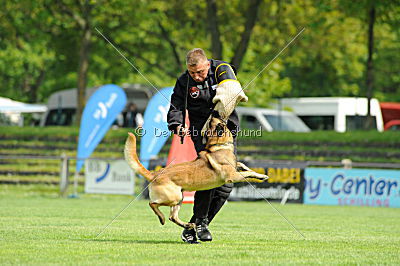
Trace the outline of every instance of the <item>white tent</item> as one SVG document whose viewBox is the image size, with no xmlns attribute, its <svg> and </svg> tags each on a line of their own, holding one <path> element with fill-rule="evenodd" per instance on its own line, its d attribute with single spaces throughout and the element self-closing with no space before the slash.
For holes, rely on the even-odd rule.
<svg viewBox="0 0 400 266">
<path fill-rule="evenodd" d="M 43 113 L 47 111 L 47 109 L 46 105 L 33 104 L 29 104 L 12 100 L 8 98 L 0 97 L 0 113 Z"/>
<path fill-rule="evenodd" d="M 0 97 L 0 115 L 6 118 L 7 122 L 8 120 L 10 122 L 6 124 L 16 124 L 22 126 L 23 124 L 23 118 L 22 113 L 39 113 L 43 114 L 47 111 L 47 107 L 46 105 L 34 104 L 29 104 L 12 100 L 8 98 Z"/>
</svg>

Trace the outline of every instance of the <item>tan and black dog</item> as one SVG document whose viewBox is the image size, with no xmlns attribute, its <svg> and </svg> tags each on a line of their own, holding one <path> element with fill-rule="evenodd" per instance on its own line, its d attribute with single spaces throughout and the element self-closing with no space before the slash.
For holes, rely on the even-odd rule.
<svg viewBox="0 0 400 266">
<path fill-rule="evenodd" d="M 199 157 L 192 161 L 168 166 L 153 174 L 141 164 L 136 153 L 136 137 L 130 132 L 126 141 L 124 153 L 125 153 L 125 158 L 131 168 L 143 176 L 150 182 L 149 186 L 150 206 L 158 217 L 161 223 L 165 225 L 165 218 L 163 214 L 159 209 L 159 206 L 171 206 L 169 220 L 185 228 L 193 228 L 193 224 L 183 222 L 179 219 L 178 215 L 183 197 L 182 191 L 191 191 L 206 190 L 218 187 L 226 183 L 242 182 L 246 181 L 253 182 L 262 182 L 266 180 L 268 176 L 257 173 L 251 170 L 243 164 L 237 161 L 234 152 L 233 138 L 231 133 L 224 122 L 216 117 L 211 119 L 209 129 L 207 132 L 208 138 L 205 151 L 200 152 Z M 236 170 L 240 167 L 240 173 Z"/>
</svg>

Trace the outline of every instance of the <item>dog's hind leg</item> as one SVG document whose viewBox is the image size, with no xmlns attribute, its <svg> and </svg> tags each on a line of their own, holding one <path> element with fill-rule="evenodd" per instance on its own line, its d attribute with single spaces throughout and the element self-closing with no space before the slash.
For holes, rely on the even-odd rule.
<svg viewBox="0 0 400 266">
<path fill-rule="evenodd" d="M 181 206 L 181 202 L 180 204 L 173 206 L 171 206 L 170 211 L 170 215 L 169 220 L 180 226 L 185 228 L 188 229 L 194 228 L 194 224 L 190 223 L 186 223 L 180 220 L 178 216 L 179 211 Z"/>
<path fill-rule="evenodd" d="M 162 206 L 159 204 L 154 202 L 150 202 L 149 205 L 157 216 L 158 216 L 160 222 L 163 226 L 165 223 L 165 217 L 161 211 L 159 210 L 159 206 Z"/>
</svg>

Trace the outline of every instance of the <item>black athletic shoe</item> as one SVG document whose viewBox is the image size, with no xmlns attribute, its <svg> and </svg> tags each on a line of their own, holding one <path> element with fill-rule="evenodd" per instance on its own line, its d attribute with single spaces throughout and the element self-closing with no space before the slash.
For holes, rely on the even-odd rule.
<svg viewBox="0 0 400 266">
<path fill-rule="evenodd" d="M 203 219 L 196 219 L 196 228 L 197 236 L 200 241 L 212 241 L 212 236 L 209 230 L 208 229 L 208 222 L 207 218 Z"/>
<path fill-rule="evenodd" d="M 195 229 L 184 229 L 181 236 L 181 239 L 185 242 L 189 244 L 199 244 L 199 242 L 197 240 L 196 233 Z"/>
</svg>

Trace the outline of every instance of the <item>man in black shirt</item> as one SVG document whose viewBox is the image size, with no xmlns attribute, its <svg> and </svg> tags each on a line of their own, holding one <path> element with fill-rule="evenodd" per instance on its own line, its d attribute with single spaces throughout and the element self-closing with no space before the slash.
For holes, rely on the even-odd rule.
<svg viewBox="0 0 400 266">
<path fill-rule="evenodd" d="M 232 66 L 225 62 L 207 58 L 203 50 L 198 47 L 188 52 L 186 59 L 187 70 L 177 79 L 171 99 L 171 105 L 168 114 L 168 126 L 175 134 L 182 135 L 189 134 L 194 144 L 197 153 L 205 149 L 205 144 L 200 132 L 209 117 L 213 112 L 215 105 L 212 100 L 216 94 L 217 85 L 225 80 L 236 80 L 235 72 Z M 233 184 L 226 184 L 222 186 L 214 189 L 203 191 L 196 191 L 194 198 L 194 202 L 193 215 L 190 222 L 196 224 L 196 230 L 192 229 L 191 230 L 185 229 L 182 234 L 182 240 L 188 243 L 198 243 L 197 238 L 202 241 L 212 241 L 212 236 L 208 229 L 208 225 L 224 204 L 232 189 Z M 234 111 L 227 120 L 227 125 L 234 137 L 235 151 L 236 153 L 236 133 L 238 129 L 239 121 L 236 111 Z M 185 104 L 189 114 L 190 128 L 183 124 L 183 112 L 185 112 Z"/>
</svg>

